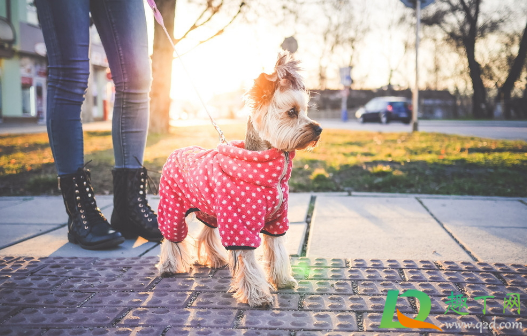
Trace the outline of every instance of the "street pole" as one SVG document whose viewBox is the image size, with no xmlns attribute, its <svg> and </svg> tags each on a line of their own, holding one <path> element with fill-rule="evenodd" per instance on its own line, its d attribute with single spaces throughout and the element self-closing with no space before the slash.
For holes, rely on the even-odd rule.
<svg viewBox="0 0 527 336">
<path fill-rule="evenodd" d="M 413 107 L 412 112 L 412 132 L 418 132 L 418 116 L 419 90 L 418 86 L 419 72 L 419 65 L 418 61 L 419 49 L 419 38 L 421 15 L 421 11 L 420 0 L 416 0 L 416 43 L 415 47 L 416 51 L 415 60 L 415 81 L 413 93 L 413 99 L 412 103 Z"/>
</svg>

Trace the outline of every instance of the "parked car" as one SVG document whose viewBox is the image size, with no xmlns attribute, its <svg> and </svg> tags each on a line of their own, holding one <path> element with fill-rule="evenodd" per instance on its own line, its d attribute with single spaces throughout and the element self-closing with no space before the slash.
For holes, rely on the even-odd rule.
<svg viewBox="0 0 527 336">
<path fill-rule="evenodd" d="M 404 97 L 378 97 L 371 100 L 364 106 L 358 109 L 356 113 L 356 118 L 362 123 L 369 121 L 376 121 L 385 124 L 389 123 L 390 121 L 399 120 L 406 124 L 410 123 L 412 116 L 412 107 L 409 100 Z"/>
</svg>

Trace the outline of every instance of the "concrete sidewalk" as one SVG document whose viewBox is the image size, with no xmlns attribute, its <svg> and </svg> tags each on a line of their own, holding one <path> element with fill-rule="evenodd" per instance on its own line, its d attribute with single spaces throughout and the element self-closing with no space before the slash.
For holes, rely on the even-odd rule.
<svg viewBox="0 0 527 336">
<path fill-rule="evenodd" d="M 244 304 L 238 304 L 229 292 L 230 274 L 227 269 L 211 269 L 195 266 L 191 273 L 162 278 L 157 276 L 155 267 L 159 246 L 141 239 L 127 240 L 121 247 L 104 251 L 87 251 L 67 242 L 66 218 L 61 197 L 1 197 L 0 203 L 0 335 L 83 335 L 137 335 L 168 336 L 172 335 L 293 336 L 409 335 L 416 336 L 451 335 L 527 335 L 527 198 L 468 197 L 363 193 L 301 193 L 291 194 L 289 217 L 292 224 L 287 234 L 295 278 L 299 281 L 298 289 L 274 291 L 275 303 L 271 309 L 252 309 Z M 430 313 L 425 321 L 442 329 L 441 333 L 433 329 L 380 329 L 388 291 L 397 290 L 401 294 L 410 288 L 426 293 L 431 300 Z M 398 297 L 397 310 L 412 318 L 422 310 L 421 301 L 414 298 Z M 459 309 L 465 316 L 448 309 L 452 295 L 461 295 L 467 301 Z M 109 218 L 113 207 L 111 196 L 97 196 L 99 206 Z M 519 295 L 516 307 L 505 306 L 510 295 Z M 480 330 L 474 327 L 494 321 L 496 326 Z M 156 206 L 159 199 L 150 196 L 151 204 Z M 488 296 L 485 305 L 477 297 Z M 200 228 L 194 221 L 191 232 Z"/>
<path fill-rule="evenodd" d="M 515 263 L 527 263 L 527 198 L 482 197 L 357 193 L 350 196 L 346 193 L 291 193 L 289 216 L 291 228 L 287 235 L 289 252 L 294 256 L 356 258 L 452 260 Z M 0 197 L 0 225 L 3 233 L 0 237 L 0 255 L 43 257 L 53 256 L 70 257 L 108 257 L 155 256 L 159 250 L 157 244 L 138 239 L 126 241 L 120 248 L 104 251 L 87 251 L 67 242 L 66 216 L 61 197 Z M 111 196 L 97 196 L 98 205 L 109 219 L 113 208 Z M 190 231 L 193 237 L 200 228 L 200 223 L 194 220 Z M 158 197 L 150 197 L 152 207 L 157 209 Z M 310 203 L 313 210 L 308 214 Z"/>
</svg>

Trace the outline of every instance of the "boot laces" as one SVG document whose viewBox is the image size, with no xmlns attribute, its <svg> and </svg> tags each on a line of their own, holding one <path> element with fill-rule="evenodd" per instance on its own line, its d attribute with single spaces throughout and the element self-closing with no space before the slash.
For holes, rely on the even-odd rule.
<svg viewBox="0 0 527 336">
<path fill-rule="evenodd" d="M 141 212 L 146 219 L 150 222 L 152 222 L 154 212 L 148 202 L 146 198 L 146 193 L 147 187 L 155 195 L 157 194 L 158 190 L 156 183 L 153 180 L 148 174 L 148 171 L 146 167 L 142 166 L 142 169 L 139 170 L 138 177 L 140 183 L 139 188 L 139 194 L 137 198 L 138 205 L 141 209 Z M 139 162 L 137 158 L 135 159 Z"/>
<path fill-rule="evenodd" d="M 84 225 L 87 226 L 90 224 L 92 225 L 102 220 L 105 221 L 104 215 L 100 211 L 100 210 L 97 206 L 93 190 L 91 183 L 91 176 L 88 169 L 80 177 L 80 181 L 75 181 L 75 191 L 77 206 L 81 216 Z"/>
</svg>

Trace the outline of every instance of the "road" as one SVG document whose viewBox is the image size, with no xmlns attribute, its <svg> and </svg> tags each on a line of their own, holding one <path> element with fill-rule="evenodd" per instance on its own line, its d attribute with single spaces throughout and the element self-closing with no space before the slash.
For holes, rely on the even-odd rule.
<svg viewBox="0 0 527 336">
<path fill-rule="evenodd" d="M 464 135 L 498 139 L 522 140 L 527 141 L 527 121 L 487 121 L 419 120 L 419 131 Z M 397 122 L 393 122 L 387 125 L 383 125 L 379 123 L 372 123 L 360 124 L 355 120 L 351 120 L 344 122 L 334 119 L 327 119 L 323 120 L 318 120 L 324 128 L 359 130 L 381 132 L 410 132 L 412 126 Z M 42 133 L 47 131 L 45 125 L 9 123 L 0 124 L 0 134 Z M 111 121 L 97 122 L 87 123 L 83 125 L 84 131 L 111 130 Z M 194 120 L 190 121 L 176 121 L 173 126 L 180 127 L 200 125 L 210 125 L 210 120 Z M 224 120 L 218 120 L 218 124 L 237 123 L 244 126 L 247 121 L 243 120 L 222 119 Z"/>
<path fill-rule="evenodd" d="M 419 131 L 453 134 L 498 139 L 521 140 L 527 141 L 527 121 L 485 121 L 423 120 L 419 120 Z M 369 123 L 361 124 L 355 120 L 350 120 L 346 122 L 333 119 L 328 119 L 324 120 L 319 120 L 323 128 L 332 129 L 344 129 L 383 132 L 411 132 L 411 126 L 399 122 L 395 122 L 385 125 L 378 123 Z"/>
</svg>

